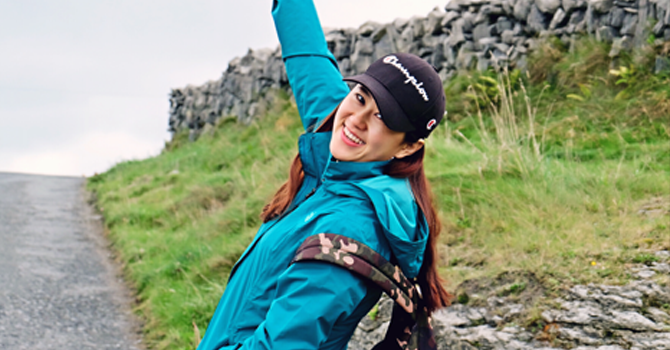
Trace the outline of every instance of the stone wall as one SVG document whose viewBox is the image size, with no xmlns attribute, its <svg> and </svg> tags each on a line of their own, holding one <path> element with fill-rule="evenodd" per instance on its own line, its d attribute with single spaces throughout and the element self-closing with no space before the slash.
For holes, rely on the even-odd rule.
<svg viewBox="0 0 670 350">
<path fill-rule="evenodd" d="M 670 0 L 451 0 L 444 9 L 436 8 L 425 17 L 398 19 L 391 23 L 383 24 L 368 22 L 356 29 L 340 29 L 326 30 L 327 42 L 338 62 L 342 75 L 360 74 L 377 58 L 392 52 L 410 52 L 418 55 L 435 65 L 444 80 L 449 79 L 458 69 L 475 67 L 483 71 L 496 62 L 524 69 L 528 53 L 536 47 L 539 38 L 554 35 L 570 46 L 577 35 L 592 34 L 599 40 L 613 42 L 611 57 L 646 41 L 652 34 L 660 41 L 670 41 Z M 262 113 L 277 89 L 290 90 L 281 58 L 281 48 L 271 49 L 249 50 L 245 56 L 233 59 L 221 78 L 202 85 L 173 89 L 170 95 L 169 130 L 175 132 L 189 129 L 193 138 L 221 117 L 234 116 L 241 122 L 248 123 L 253 117 Z M 658 57 L 657 70 L 669 66 L 667 58 Z"/>
<path fill-rule="evenodd" d="M 540 281 L 531 273 L 505 273 L 493 281 L 467 281 L 459 288 L 469 296 L 467 304 L 456 304 L 435 313 L 431 319 L 439 350 L 561 350 L 565 349 L 584 350 L 670 350 L 670 287 L 654 282 L 657 277 L 670 275 L 670 251 L 657 251 L 655 256 L 660 260 L 649 265 L 640 264 L 631 267 L 632 282 L 624 286 L 592 285 L 576 285 L 562 292 L 560 296 L 549 302 L 538 303 L 547 293 Z M 385 298 L 380 301 L 375 319 L 367 317 L 359 324 L 349 344 L 349 350 L 370 349 L 383 338 L 391 318 L 392 300 Z M 510 290 L 510 285 L 524 285 L 516 292 Z M 535 322 L 535 326 L 523 327 L 524 323 Z"/>
</svg>

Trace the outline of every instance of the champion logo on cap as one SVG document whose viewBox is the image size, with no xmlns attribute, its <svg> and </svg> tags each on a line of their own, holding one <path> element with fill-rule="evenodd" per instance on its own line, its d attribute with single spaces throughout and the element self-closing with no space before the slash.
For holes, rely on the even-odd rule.
<svg viewBox="0 0 670 350">
<path fill-rule="evenodd" d="M 434 119 L 431 119 L 427 124 L 427 130 L 431 130 L 437 123 L 438 122 Z"/>
<path fill-rule="evenodd" d="M 393 66 L 403 73 L 407 79 L 404 83 L 406 84 L 411 82 L 416 89 L 422 97 L 424 101 L 428 102 L 429 98 L 424 88 L 422 87 L 424 83 L 419 81 L 410 73 L 408 69 L 403 66 L 399 61 L 398 57 L 394 55 L 389 55 L 383 59 L 384 64 L 389 64 Z"/>
</svg>

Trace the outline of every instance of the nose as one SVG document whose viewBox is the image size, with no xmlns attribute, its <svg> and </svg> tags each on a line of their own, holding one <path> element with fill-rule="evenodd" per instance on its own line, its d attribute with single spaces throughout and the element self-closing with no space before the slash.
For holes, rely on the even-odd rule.
<svg viewBox="0 0 670 350">
<path fill-rule="evenodd" d="M 349 118 L 349 122 L 348 124 L 352 127 L 354 127 L 359 130 L 366 130 L 367 128 L 367 121 L 369 117 L 370 113 L 367 109 L 362 109 L 353 113 Z"/>
</svg>

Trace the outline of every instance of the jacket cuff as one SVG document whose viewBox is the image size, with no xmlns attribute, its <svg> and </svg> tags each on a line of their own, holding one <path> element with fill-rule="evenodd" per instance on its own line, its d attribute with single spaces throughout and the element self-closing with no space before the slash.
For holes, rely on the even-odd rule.
<svg viewBox="0 0 670 350">
<path fill-rule="evenodd" d="M 272 14 L 282 50 L 282 56 L 284 60 L 294 56 L 322 56 L 330 59 L 333 63 L 337 65 L 335 58 L 328 49 L 324 33 L 319 20 L 317 12 L 312 0 L 274 0 Z"/>
</svg>

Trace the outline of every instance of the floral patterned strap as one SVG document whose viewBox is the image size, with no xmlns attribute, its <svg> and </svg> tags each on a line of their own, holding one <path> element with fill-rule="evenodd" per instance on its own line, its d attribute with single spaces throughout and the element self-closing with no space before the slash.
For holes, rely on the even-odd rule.
<svg viewBox="0 0 670 350">
<path fill-rule="evenodd" d="M 374 347 L 374 350 L 398 349 L 405 350 L 436 350 L 437 348 L 427 312 L 415 287 L 404 275 L 401 270 L 366 245 L 348 237 L 329 233 L 321 233 L 307 238 L 298 249 L 291 263 L 302 261 L 322 261 L 338 265 L 358 274 L 378 285 L 395 303 L 392 319 L 385 339 Z"/>
</svg>

